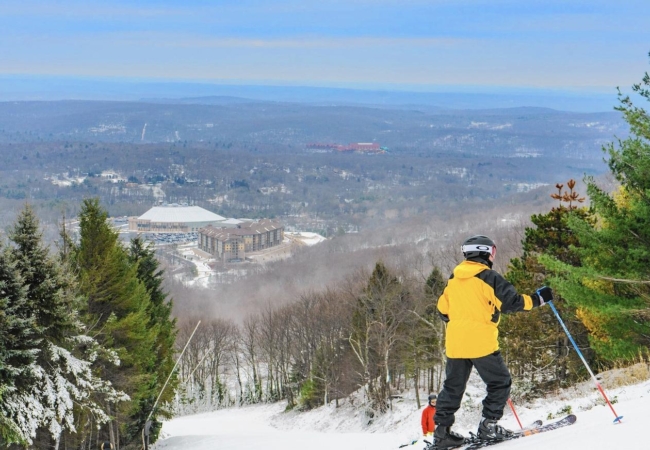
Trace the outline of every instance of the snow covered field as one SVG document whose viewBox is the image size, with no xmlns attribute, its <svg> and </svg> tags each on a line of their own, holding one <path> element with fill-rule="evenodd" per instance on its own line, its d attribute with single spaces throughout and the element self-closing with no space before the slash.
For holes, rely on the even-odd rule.
<svg viewBox="0 0 650 450">
<path fill-rule="evenodd" d="M 285 236 L 289 237 L 305 245 L 310 246 L 315 245 L 322 242 L 327 239 L 319 234 L 311 232 L 302 232 L 285 232 Z"/>
<path fill-rule="evenodd" d="M 179 450 L 183 449 L 204 450 L 245 450 L 249 449 L 272 450 L 306 449 L 311 450 L 393 450 L 420 437 L 420 413 L 414 400 L 409 397 L 395 401 L 391 412 L 377 419 L 370 426 L 362 413 L 346 403 L 337 409 L 332 406 L 326 406 L 306 413 L 284 412 L 285 403 L 219 410 L 215 412 L 176 418 L 163 425 L 163 438 L 153 448 L 157 450 Z M 614 371 L 602 374 L 602 384 L 617 413 L 624 416 L 622 424 L 613 425 L 614 416 L 591 380 L 528 405 L 516 405 L 518 415 L 524 425 L 541 418 L 545 422 L 565 416 L 569 408 L 578 418 L 576 425 L 500 444 L 493 448 L 501 450 L 524 448 L 528 450 L 599 449 L 635 449 L 650 448 L 646 433 L 650 422 L 650 382 L 647 378 L 648 368 L 644 363 L 631 369 Z M 480 418 L 480 402 L 483 396 L 482 388 L 473 375 L 454 429 L 466 435 L 475 430 Z M 508 407 L 500 424 L 514 430 L 518 429 L 518 423 Z M 617 387 L 623 379 L 637 379 L 641 373 L 646 379 L 635 384 Z M 419 442 L 404 450 L 421 450 L 425 446 Z"/>
</svg>

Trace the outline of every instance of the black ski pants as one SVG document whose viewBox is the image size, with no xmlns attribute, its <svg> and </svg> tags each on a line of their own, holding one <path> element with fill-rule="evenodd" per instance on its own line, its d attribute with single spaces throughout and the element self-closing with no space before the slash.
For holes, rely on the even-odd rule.
<svg viewBox="0 0 650 450">
<path fill-rule="evenodd" d="M 472 368 L 475 367 L 480 377 L 486 385 L 487 395 L 483 401 L 483 417 L 498 420 L 503 416 L 503 411 L 509 397 L 512 380 L 508 370 L 499 351 L 480 358 L 464 359 L 448 358 L 446 365 L 446 378 L 441 391 L 437 398 L 436 413 L 434 418 L 436 425 L 449 426 L 453 425 L 455 419 L 454 415 L 460 406 Z"/>
</svg>

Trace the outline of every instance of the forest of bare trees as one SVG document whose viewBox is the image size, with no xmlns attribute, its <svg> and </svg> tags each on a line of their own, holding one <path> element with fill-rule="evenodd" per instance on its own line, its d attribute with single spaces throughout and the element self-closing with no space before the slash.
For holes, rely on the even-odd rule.
<svg viewBox="0 0 650 450">
<path fill-rule="evenodd" d="M 435 283 L 427 282 L 377 262 L 371 273 L 360 269 L 337 288 L 305 292 L 295 302 L 280 306 L 268 304 L 258 311 L 247 316 L 239 323 L 232 319 L 187 317 L 179 322 L 179 345 L 183 345 L 200 319 L 201 323 L 182 361 L 179 376 L 185 388 L 176 405 L 183 412 L 285 399 L 290 407 L 307 409 L 331 402 L 336 403 L 361 388 L 364 393 L 364 407 L 370 417 L 387 409 L 392 398 L 415 384 L 425 391 L 438 389 L 441 381 L 442 354 L 441 347 L 442 325 L 433 317 L 431 305 L 443 286 L 440 271 L 434 270 Z"/>
</svg>

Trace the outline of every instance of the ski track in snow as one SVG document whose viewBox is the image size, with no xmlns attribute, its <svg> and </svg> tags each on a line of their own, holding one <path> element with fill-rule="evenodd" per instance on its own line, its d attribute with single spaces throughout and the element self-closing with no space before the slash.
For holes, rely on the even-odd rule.
<svg viewBox="0 0 650 450">
<path fill-rule="evenodd" d="M 392 411 L 380 417 L 370 427 L 360 411 L 345 404 L 337 409 L 332 406 L 325 406 L 306 413 L 284 412 L 285 403 L 224 409 L 213 412 L 175 418 L 163 424 L 162 439 L 151 448 L 155 450 L 246 450 L 250 449 L 271 450 L 394 450 L 420 437 L 420 413 L 413 398 L 406 398 L 394 402 Z M 624 416 L 621 424 L 613 424 L 614 414 L 604 401 L 592 380 L 544 399 L 537 399 L 533 404 L 516 406 L 517 412 L 524 426 L 539 418 L 546 423 L 564 416 L 569 405 L 578 422 L 571 426 L 489 447 L 498 450 L 524 449 L 528 450 L 601 449 L 633 449 L 650 448 L 650 444 L 645 442 L 650 418 L 650 380 L 633 385 L 608 389 L 605 382 L 603 386 L 617 413 Z M 474 407 L 468 407 L 468 400 L 464 401 L 453 429 L 465 435 L 475 431 L 480 417 L 480 402 L 483 396 L 482 387 L 475 379 L 468 388 L 467 394 Z M 500 424 L 514 430 L 520 428 L 508 406 Z M 402 450 L 422 450 L 425 446 L 420 441 Z M 550 413 L 556 419 L 548 419 Z"/>
</svg>

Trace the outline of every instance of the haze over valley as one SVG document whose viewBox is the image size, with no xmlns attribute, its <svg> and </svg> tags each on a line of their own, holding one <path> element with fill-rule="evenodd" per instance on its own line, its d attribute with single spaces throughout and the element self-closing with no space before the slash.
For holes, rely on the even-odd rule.
<svg viewBox="0 0 650 450">
<path fill-rule="evenodd" d="M 549 207 L 555 184 L 605 172 L 602 147 L 613 136 L 626 137 L 627 127 L 616 112 L 576 113 L 535 107 L 477 110 L 378 105 L 324 105 L 210 97 L 179 101 L 137 102 L 63 101 L 0 103 L 0 149 L 3 155 L 0 200 L 4 205 L 1 221 L 9 225 L 23 202 L 31 202 L 47 224 L 49 239 L 56 240 L 62 217 L 74 218 L 83 198 L 98 197 L 112 217 L 139 216 L 156 204 L 194 204 L 225 217 L 279 219 L 288 231 L 317 233 L 331 240 L 312 248 L 292 249 L 293 260 L 228 268 L 229 277 L 213 277 L 208 290 L 175 283 L 176 307 L 192 310 L 233 308 L 241 313 L 252 304 L 287 301 L 301 292 L 341 280 L 378 259 L 394 261 L 418 258 L 431 262 L 431 256 L 469 232 L 481 230 L 509 235 L 508 227 L 522 228 L 531 212 Z M 375 143 L 383 149 L 380 153 L 335 150 L 351 143 Z M 170 279 L 191 280 L 191 274 Z M 265 283 L 261 272 L 275 281 Z"/>
</svg>

